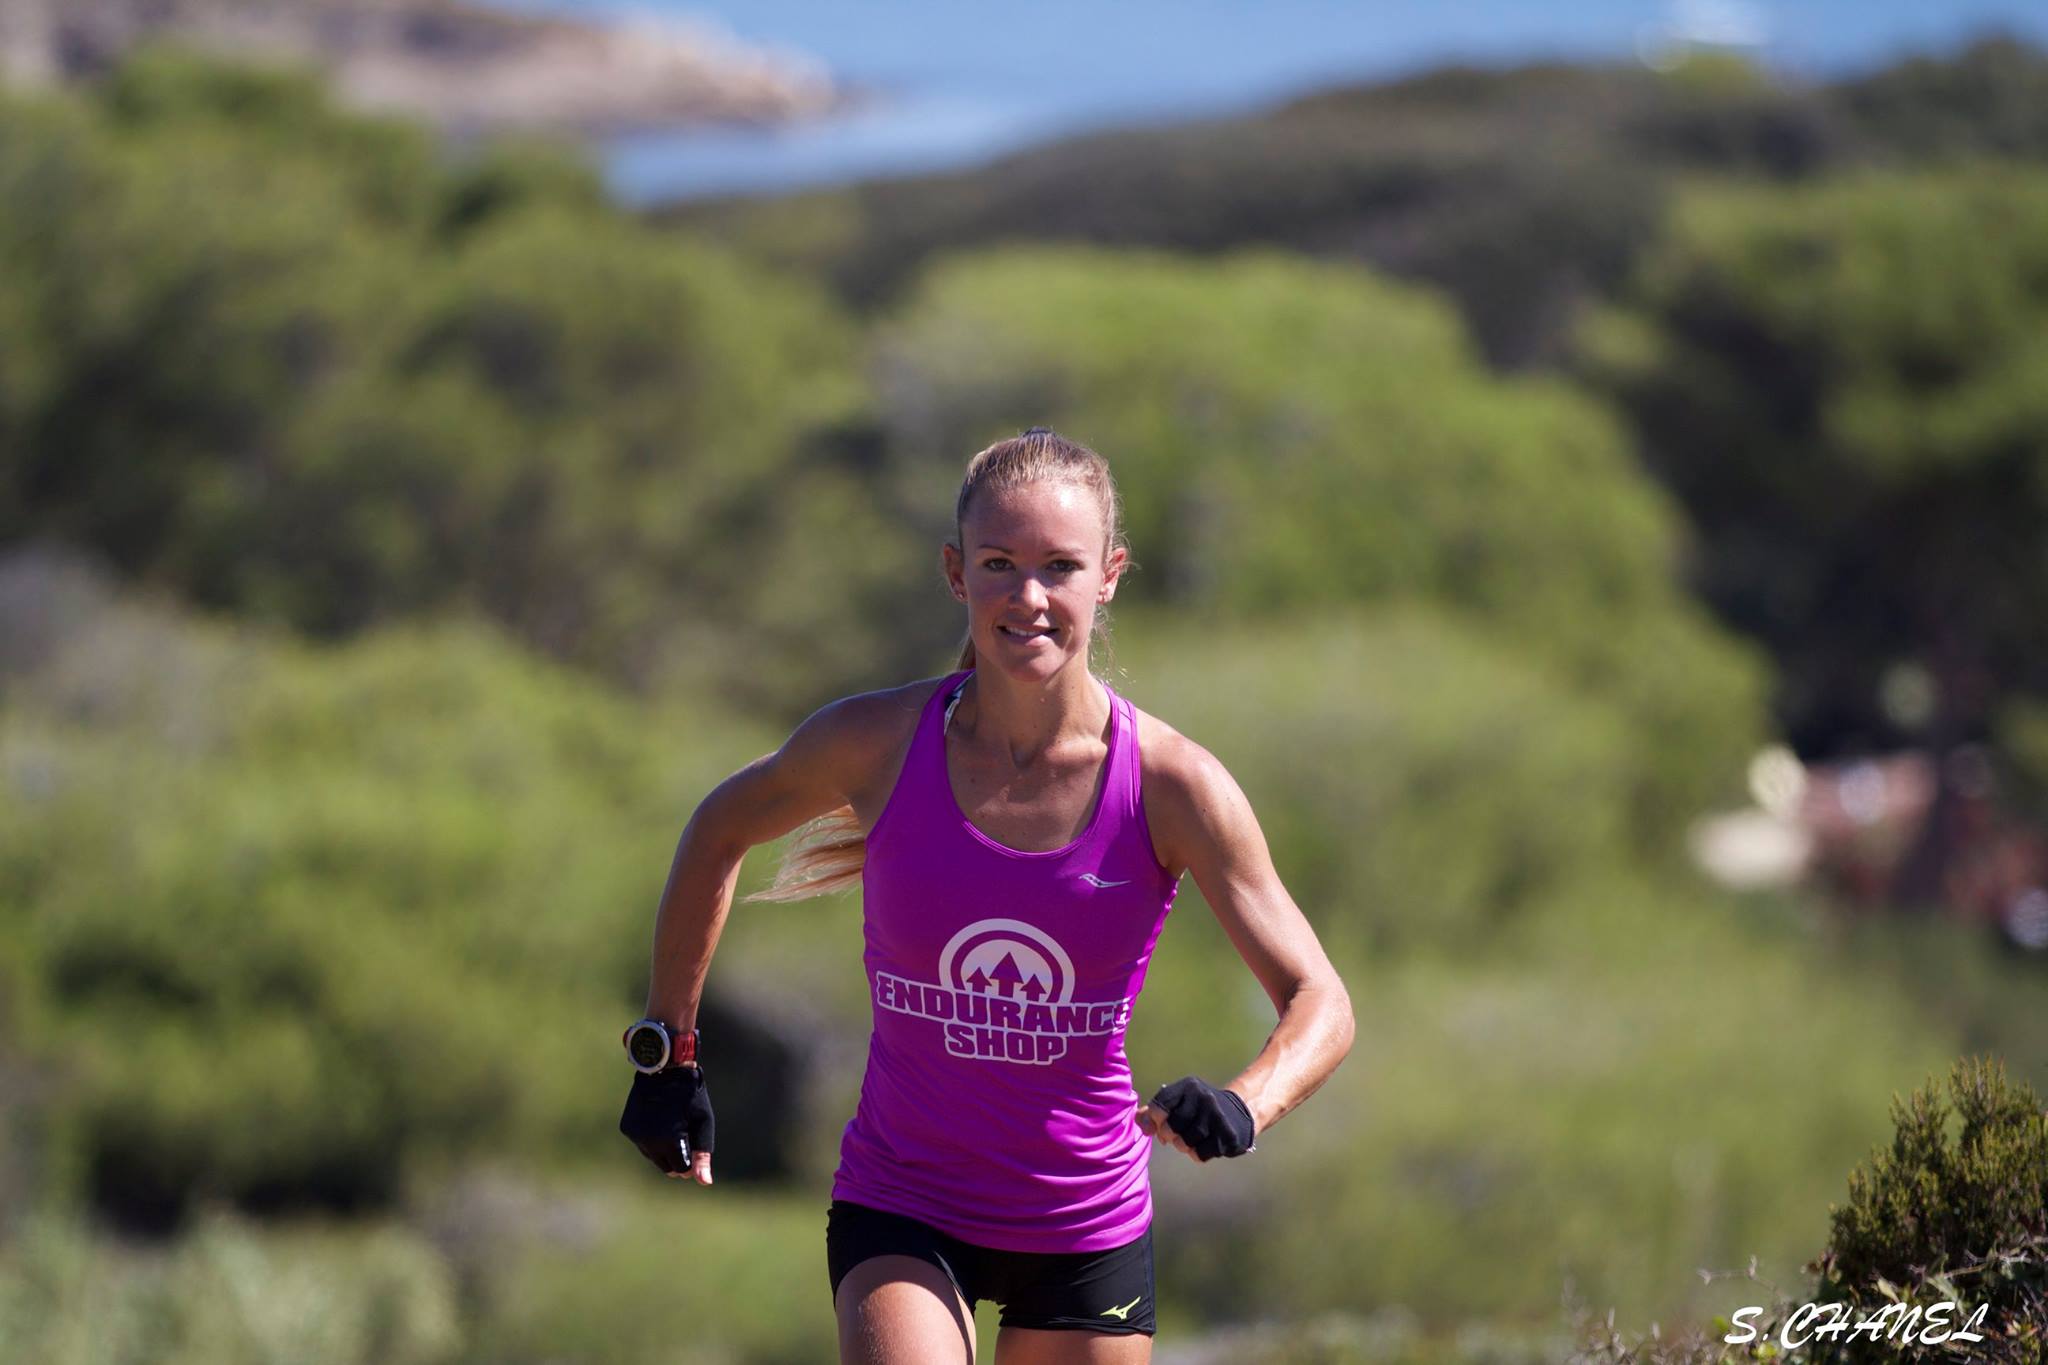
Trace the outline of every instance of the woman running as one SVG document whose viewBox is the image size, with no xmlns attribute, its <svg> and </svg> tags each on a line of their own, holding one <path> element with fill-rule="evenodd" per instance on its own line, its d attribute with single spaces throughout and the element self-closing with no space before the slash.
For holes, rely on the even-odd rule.
<svg viewBox="0 0 2048 1365">
<path fill-rule="evenodd" d="M 669 1176 L 710 1186 L 714 1130 L 695 1025 L 703 984 L 746 851 L 811 822 L 772 887 L 748 899 L 789 900 L 860 884 L 874 1030 L 857 1111 L 845 1129 L 827 1222 L 827 1252 L 843 1362 L 880 1365 L 974 1362 L 974 1306 L 984 1298 L 1001 1306 L 996 1365 L 1149 1361 L 1155 1322 L 1148 1157 L 1154 1139 L 1201 1161 L 1239 1156 L 1328 1079 L 1353 1041 L 1350 999 L 1310 926 L 1279 881 L 1255 816 L 1235 781 L 1208 751 L 1114 693 L 1087 668 L 1096 609 L 1110 601 L 1129 558 L 1107 461 L 1042 427 L 975 455 L 956 499 L 956 542 L 941 547 L 946 581 L 968 612 L 968 640 L 955 673 L 834 702 L 804 721 L 781 748 L 726 779 L 698 806 L 681 839 L 657 915 L 648 1015 L 626 1033 L 637 1074 L 620 1129 Z M 1125 1028 L 1181 877 L 1189 872 L 1280 1016 L 1258 1057 L 1223 1088 L 1190 1075 L 1139 1101 L 1124 1052 Z"/>
</svg>

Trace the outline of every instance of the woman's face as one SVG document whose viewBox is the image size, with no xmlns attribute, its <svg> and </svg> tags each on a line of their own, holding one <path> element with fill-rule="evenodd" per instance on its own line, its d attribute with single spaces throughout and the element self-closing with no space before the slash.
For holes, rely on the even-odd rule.
<svg viewBox="0 0 2048 1365">
<path fill-rule="evenodd" d="M 1093 492 L 1081 485 L 1044 480 L 1006 493 L 981 493 L 972 500 L 961 530 L 962 544 L 944 546 L 945 568 L 955 596 L 968 605 L 970 632 L 979 666 L 995 666 L 1020 679 L 1047 680 L 1076 658 L 1084 669 L 1096 605 L 1111 600 L 1125 557 L 1121 548 L 1104 561 L 1105 526 Z"/>
</svg>

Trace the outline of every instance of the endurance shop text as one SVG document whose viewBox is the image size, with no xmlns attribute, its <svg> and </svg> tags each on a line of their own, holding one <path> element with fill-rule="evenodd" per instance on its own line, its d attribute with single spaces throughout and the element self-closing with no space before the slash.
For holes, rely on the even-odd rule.
<svg viewBox="0 0 2048 1365">
<path fill-rule="evenodd" d="M 1965 1322 L 1951 1330 L 1949 1322 L 1961 1309 L 1952 1301 L 1941 1301 L 1927 1307 L 1894 1303 L 1858 1319 L 1847 1304 L 1804 1304 L 1787 1317 L 1778 1331 L 1778 1346 L 1789 1352 L 1816 1340 L 1832 1342 L 1841 1340 L 1900 1341 L 1906 1344 L 1938 1345 L 1948 1341 L 1977 1342 L 1985 1339 L 1973 1330 L 1981 1324 L 1989 1305 L 1979 1306 Z M 1754 1320 L 1765 1311 L 1760 1305 L 1740 1308 L 1731 1317 L 1735 1330 L 1724 1336 L 1724 1344 L 1747 1345 L 1759 1339 Z"/>
<path fill-rule="evenodd" d="M 1044 1065 L 1065 1056 L 1069 1038 L 1113 1035 L 1125 1028 L 1131 1013 L 1130 999 L 1095 1002 L 1042 1001 L 1028 992 L 1022 999 L 997 996 L 978 990 L 950 989 L 876 971 L 873 997 L 879 1007 L 942 1023 L 947 1052 L 964 1057 Z"/>
</svg>

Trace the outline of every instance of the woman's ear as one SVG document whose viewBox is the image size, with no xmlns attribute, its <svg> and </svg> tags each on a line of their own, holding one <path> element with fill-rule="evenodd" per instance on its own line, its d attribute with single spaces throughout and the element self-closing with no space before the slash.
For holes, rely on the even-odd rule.
<svg viewBox="0 0 2048 1365">
<path fill-rule="evenodd" d="M 951 593 L 957 599 L 963 602 L 967 599 L 964 588 L 964 557 L 956 547 L 948 542 L 941 545 L 941 567 Z"/>
<path fill-rule="evenodd" d="M 1119 546 L 1110 553 L 1105 562 L 1105 576 L 1102 588 L 1098 595 L 1098 602 L 1106 603 L 1113 599 L 1122 572 L 1128 561 L 1128 551 L 1123 547 Z"/>
</svg>

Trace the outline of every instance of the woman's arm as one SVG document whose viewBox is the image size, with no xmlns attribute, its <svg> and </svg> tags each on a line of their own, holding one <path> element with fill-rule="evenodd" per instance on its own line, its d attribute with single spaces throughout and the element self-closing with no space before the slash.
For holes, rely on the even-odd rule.
<svg viewBox="0 0 2048 1365">
<path fill-rule="evenodd" d="M 803 722 L 780 749 L 753 762 L 724 780 L 700 803 L 681 835 L 657 912 L 646 1015 L 681 1031 L 695 1027 L 706 975 L 734 895 L 745 853 L 845 804 L 872 779 L 874 768 L 900 739 L 906 705 L 896 690 L 846 698 L 828 705 Z"/>
<path fill-rule="evenodd" d="M 747 850 L 841 807 L 874 781 L 876 767 L 915 721 L 917 706 L 905 710 L 905 696 L 912 688 L 865 694 L 833 703 L 807 719 L 778 751 L 753 762 L 721 783 L 698 806 L 679 841 L 657 913 L 646 1015 L 681 1031 L 695 1027 L 705 978 L 733 897 L 739 869 Z M 667 1177 L 711 1186 L 715 1127 L 701 1069 L 685 1067 L 654 1074 L 636 1074 L 619 1129 Z"/>
<path fill-rule="evenodd" d="M 1238 952 L 1275 1005 L 1279 1022 L 1255 1060 L 1225 1087 L 1246 1101 L 1259 1135 L 1321 1087 L 1350 1050 L 1355 1026 L 1349 995 L 1308 922 L 1280 881 L 1258 820 L 1236 781 L 1212 754 L 1184 736 L 1167 731 L 1145 751 L 1148 773 L 1156 767 L 1157 781 L 1147 784 L 1148 816 L 1169 868 L 1186 867 Z M 1165 1123 L 1164 1111 L 1151 1107 L 1152 1129 L 1194 1156 Z"/>
</svg>

